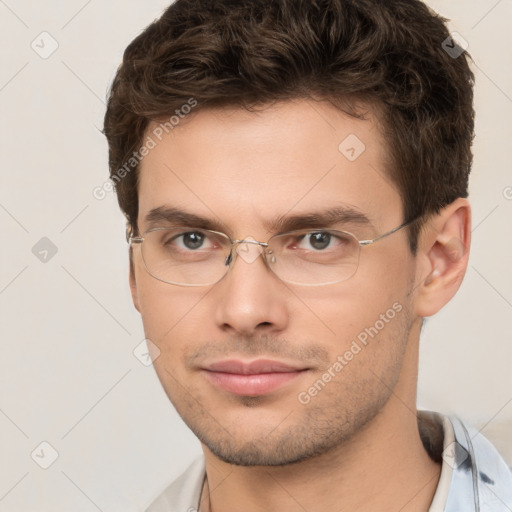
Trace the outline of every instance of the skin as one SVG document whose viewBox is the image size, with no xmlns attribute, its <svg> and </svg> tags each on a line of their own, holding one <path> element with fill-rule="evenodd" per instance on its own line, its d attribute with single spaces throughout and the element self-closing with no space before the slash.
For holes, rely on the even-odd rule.
<svg viewBox="0 0 512 512">
<path fill-rule="evenodd" d="M 419 438 L 416 416 L 418 348 L 422 317 L 433 315 L 454 296 L 463 278 L 469 254 L 464 248 L 454 258 L 453 249 L 470 246 L 470 208 L 466 199 L 458 199 L 430 219 L 420 236 L 417 256 L 410 253 L 405 229 L 362 249 L 357 273 L 345 282 L 310 288 L 281 282 L 266 266 L 261 257 L 249 263 L 239 257 L 223 279 L 212 286 L 184 287 L 162 283 L 146 273 L 138 246 L 134 246 L 130 284 L 134 304 L 142 316 L 146 336 L 161 350 L 154 365 L 164 389 L 181 416 L 201 441 L 208 470 L 201 510 L 233 512 L 243 505 L 247 512 L 268 510 L 293 511 L 427 511 L 437 486 L 440 467 L 429 458 Z M 266 241 L 274 234 L 264 226 L 273 216 L 315 212 L 328 206 L 348 205 L 361 211 L 372 221 L 370 226 L 350 224 L 343 227 L 361 239 L 373 238 L 403 223 L 401 197 L 386 172 L 386 144 L 375 116 L 362 120 L 347 116 L 328 103 L 298 100 L 275 104 L 256 113 L 237 108 L 201 109 L 181 122 L 141 161 L 138 223 L 141 234 L 148 228 L 145 217 L 151 209 L 166 204 L 224 223 L 228 236 Z M 200 367 L 215 360 L 235 358 L 249 361 L 258 358 L 275 359 L 308 368 L 276 392 L 254 397 L 234 395 L 211 384 Z M 308 404 L 299 403 L 298 394 L 310 388 L 365 329 L 373 325 L 396 302 L 403 308 Z M 339 143 L 353 133 L 367 146 L 364 152 L 352 163 L 338 149 Z"/>
</svg>

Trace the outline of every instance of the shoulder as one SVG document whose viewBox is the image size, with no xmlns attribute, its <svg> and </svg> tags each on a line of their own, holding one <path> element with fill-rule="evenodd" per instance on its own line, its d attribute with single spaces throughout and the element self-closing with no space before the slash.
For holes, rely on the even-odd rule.
<svg viewBox="0 0 512 512">
<path fill-rule="evenodd" d="M 201 491 L 205 476 L 205 466 L 204 457 L 200 457 L 193 462 L 182 475 L 161 492 L 145 511 L 146 512 L 197 512 Z"/>
</svg>

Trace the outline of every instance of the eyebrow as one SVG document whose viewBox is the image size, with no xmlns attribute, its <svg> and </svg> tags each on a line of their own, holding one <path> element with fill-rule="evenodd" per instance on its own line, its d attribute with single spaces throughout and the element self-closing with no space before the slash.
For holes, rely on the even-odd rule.
<svg viewBox="0 0 512 512">
<path fill-rule="evenodd" d="M 264 222 L 264 227 L 271 233 L 279 233 L 308 228 L 330 227 L 340 224 L 353 224 L 372 227 L 374 226 L 366 215 L 353 207 L 343 206 L 335 207 L 312 212 L 308 212 L 291 215 L 277 215 L 268 221 Z M 150 210 L 144 218 L 148 230 L 155 227 L 176 226 L 185 226 L 224 232 L 229 235 L 229 227 L 218 219 L 200 216 L 175 207 L 165 206 L 160 206 Z"/>
</svg>

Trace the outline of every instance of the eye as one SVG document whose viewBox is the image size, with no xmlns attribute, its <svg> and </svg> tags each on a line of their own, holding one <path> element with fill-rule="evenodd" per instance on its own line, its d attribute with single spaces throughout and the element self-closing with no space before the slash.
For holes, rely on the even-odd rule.
<svg viewBox="0 0 512 512">
<path fill-rule="evenodd" d="M 327 231 L 320 231 L 316 232 L 309 232 L 298 236 L 294 245 L 298 249 L 320 251 L 327 249 L 332 248 L 334 244 L 340 241 L 335 235 Z"/>
<path fill-rule="evenodd" d="M 204 233 L 198 232 L 189 232 L 179 236 L 181 238 L 184 246 L 189 249 L 197 249 L 202 246 L 204 242 L 206 237 Z"/>
<path fill-rule="evenodd" d="M 316 250 L 322 250 L 330 246 L 331 239 L 332 235 L 327 232 L 316 232 L 305 235 L 304 239 L 306 239 L 309 246 Z"/>
<path fill-rule="evenodd" d="M 163 245 L 170 248 L 174 247 L 180 250 L 194 251 L 200 249 L 211 249 L 213 245 L 213 240 L 210 239 L 207 233 L 195 230 L 196 231 L 190 231 L 177 233 L 163 241 Z"/>
</svg>

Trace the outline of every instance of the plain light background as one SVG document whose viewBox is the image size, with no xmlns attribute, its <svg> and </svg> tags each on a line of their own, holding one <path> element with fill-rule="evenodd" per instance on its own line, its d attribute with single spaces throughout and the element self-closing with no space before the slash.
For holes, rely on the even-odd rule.
<svg viewBox="0 0 512 512">
<path fill-rule="evenodd" d="M 128 285 L 128 263 L 123 220 L 113 193 L 98 201 L 91 192 L 108 178 L 106 141 L 101 133 L 106 93 L 127 44 L 168 6 L 168 1 L 75 0 L 69 1 L 0 0 L 0 119 L 1 133 L 0 192 L 0 511 L 140 511 L 200 453 L 199 443 L 178 417 L 161 388 L 152 366 L 144 366 L 133 354 L 144 338 L 140 317 L 132 305 Z M 470 197 L 473 207 L 473 243 L 467 276 L 456 298 L 439 314 L 428 320 L 422 335 L 418 406 L 460 416 L 483 429 L 512 463 L 512 225 L 512 173 L 510 169 L 512 110 L 511 32 L 512 0 L 431 0 L 429 4 L 451 20 L 450 27 L 468 42 L 476 78 L 477 131 Z M 46 470 L 39 466 L 50 463 L 54 449 L 57 458 Z M 59 47 L 45 59 L 53 44 Z"/>
</svg>

